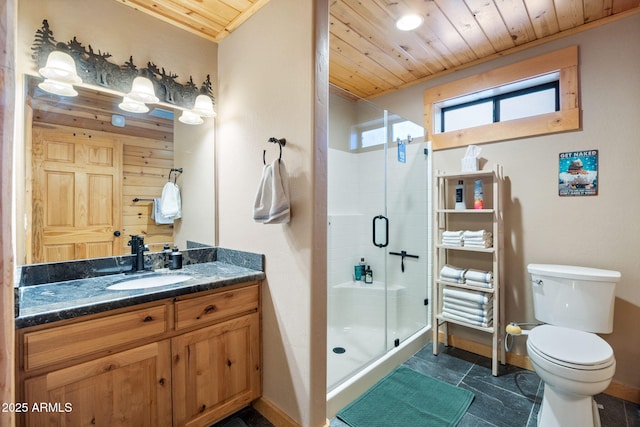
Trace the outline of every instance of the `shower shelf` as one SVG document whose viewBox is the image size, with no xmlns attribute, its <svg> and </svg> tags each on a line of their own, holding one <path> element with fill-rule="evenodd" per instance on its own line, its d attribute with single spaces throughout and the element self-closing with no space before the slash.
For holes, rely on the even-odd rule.
<svg viewBox="0 0 640 427">
<path fill-rule="evenodd" d="M 498 165 L 492 170 L 453 174 L 436 173 L 434 200 L 436 204 L 434 227 L 434 271 L 440 271 L 445 264 L 467 269 L 472 268 L 491 272 L 493 276 L 493 286 L 489 288 L 440 280 L 435 273 L 432 287 L 434 304 L 433 315 L 433 354 L 438 355 L 438 343 L 441 338 L 448 346 L 449 334 L 448 325 L 452 324 L 458 327 L 464 327 L 491 334 L 492 338 L 492 375 L 498 376 L 498 363 L 505 363 L 505 352 L 503 344 L 503 324 L 504 303 L 501 293 L 503 265 L 502 235 L 503 229 L 502 193 L 501 185 L 503 181 L 502 168 Z M 443 288 L 452 288 L 479 292 L 487 297 L 492 308 L 491 327 L 481 326 L 446 316 L 443 312 Z M 491 248 L 448 245 L 441 244 L 442 233 L 447 230 L 477 230 L 482 229 L 492 232 L 493 244 Z M 483 180 L 485 209 L 453 209 L 455 188 L 460 179 L 465 181 L 467 194 L 473 195 L 473 180 Z M 443 333 L 442 339 L 439 332 Z"/>
</svg>

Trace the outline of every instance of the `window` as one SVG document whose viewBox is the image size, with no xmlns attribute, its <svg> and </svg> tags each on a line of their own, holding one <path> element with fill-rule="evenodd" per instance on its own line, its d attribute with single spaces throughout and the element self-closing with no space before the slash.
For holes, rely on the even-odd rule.
<svg viewBox="0 0 640 427">
<path fill-rule="evenodd" d="M 506 92 L 472 101 L 457 103 L 447 107 L 441 108 L 439 132 L 446 132 L 494 123 L 539 115 L 559 111 L 559 82 L 556 78 L 553 82 L 533 86 L 522 89 Z"/>
<path fill-rule="evenodd" d="M 410 135 L 412 139 L 424 137 L 424 128 L 397 115 L 389 115 L 388 120 L 390 129 L 390 133 L 387 132 L 383 119 L 371 121 L 357 126 L 357 133 L 359 140 L 359 144 L 351 144 L 351 149 L 366 148 L 384 144 L 399 139 L 405 141 Z"/>
<path fill-rule="evenodd" d="M 578 94 L 578 50 L 576 45 L 562 50 L 436 87 L 425 90 L 425 124 L 430 134 L 435 150 L 578 129 L 580 125 Z"/>
</svg>

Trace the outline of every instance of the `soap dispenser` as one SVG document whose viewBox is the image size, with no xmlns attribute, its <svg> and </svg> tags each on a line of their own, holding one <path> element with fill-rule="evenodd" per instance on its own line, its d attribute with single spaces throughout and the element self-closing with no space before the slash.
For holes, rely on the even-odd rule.
<svg viewBox="0 0 640 427">
<path fill-rule="evenodd" d="M 177 245 L 174 245 L 173 249 L 170 255 L 170 262 L 169 269 L 172 270 L 181 269 L 182 265 L 183 257 L 181 252 L 179 252 Z"/>
</svg>

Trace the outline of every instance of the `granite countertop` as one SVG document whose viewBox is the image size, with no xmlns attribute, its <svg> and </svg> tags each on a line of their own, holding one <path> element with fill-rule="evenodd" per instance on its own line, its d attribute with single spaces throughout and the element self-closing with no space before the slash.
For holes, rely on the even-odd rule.
<svg viewBox="0 0 640 427">
<path fill-rule="evenodd" d="M 17 287 L 19 307 L 15 323 L 17 329 L 85 315 L 98 313 L 129 306 L 227 286 L 245 282 L 265 279 L 265 272 L 221 261 L 214 261 L 187 265 L 178 270 L 158 269 L 152 272 L 130 274 L 122 273 L 50 283 Z M 123 290 L 111 290 L 106 288 L 117 282 L 137 277 L 142 277 L 149 274 L 159 275 L 176 274 L 192 276 L 188 280 L 175 284 L 143 289 Z"/>
</svg>

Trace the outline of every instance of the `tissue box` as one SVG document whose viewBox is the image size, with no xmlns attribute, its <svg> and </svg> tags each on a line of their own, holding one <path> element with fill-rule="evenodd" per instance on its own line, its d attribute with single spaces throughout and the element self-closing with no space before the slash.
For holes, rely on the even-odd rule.
<svg viewBox="0 0 640 427">
<path fill-rule="evenodd" d="M 475 157 L 465 157 L 461 159 L 461 171 L 464 172 L 474 172 L 479 170 L 479 158 Z"/>
</svg>

